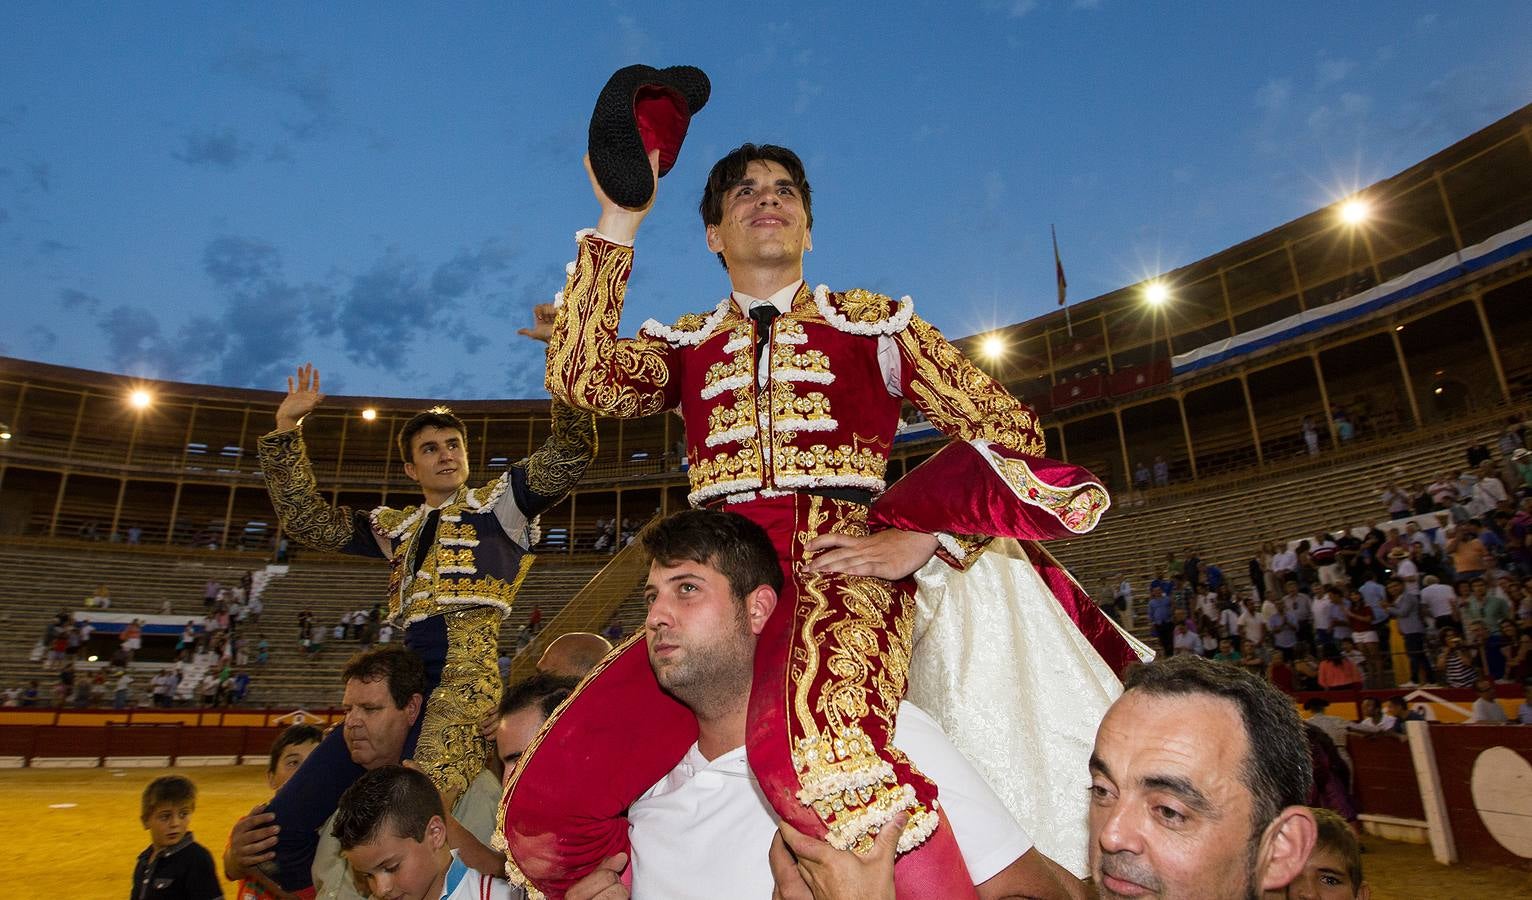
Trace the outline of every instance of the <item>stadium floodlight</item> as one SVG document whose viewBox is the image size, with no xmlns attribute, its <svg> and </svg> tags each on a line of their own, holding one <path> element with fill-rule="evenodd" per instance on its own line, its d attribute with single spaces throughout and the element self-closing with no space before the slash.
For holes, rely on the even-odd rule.
<svg viewBox="0 0 1532 900">
<path fill-rule="evenodd" d="M 361 413 L 362 419 L 369 422 L 374 421 L 377 417 L 377 411 L 372 408 L 365 408 Z"/>
<path fill-rule="evenodd" d="M 994 361 L 1004 355 L 1006 348 L 1006 342 L 998 335 L 990 334 L 983 339 L 980 346 L 980 351 L 985 358 Z"/>
<path fill-rule="evenodd" d="M 0 441 L 8 441 L 12 439 L 13 435 L 9 426 L 0 422 Z"/>
<path fill-rule="evenodd" d="M 152 404 L 153 398 L 151 394 L 146 390 L 142 389 L 134 389 L 129 396 L 129 402 L 134 408 L 142 410 L 147 408 Z"/>
<path fill-rule="evenodd" d="M 1169 298 L 1170 294 L 1168 286 L 1162 280 L 1156 279 L 1146 283 L 1144 290 L 1145 300 L 1152 305 L 1157 306 L 1163 305 Z"/>
<path fill-rule="evenodd" d="M 1366 221 L 1371 216 L 1371 204 L 1366 200 L 1360 197 L 1353 197 L 1344 201 L 1340 206 L 1339 213 L 1342 221 L 1349 225 L 1358 225 Z"/>
</svg>

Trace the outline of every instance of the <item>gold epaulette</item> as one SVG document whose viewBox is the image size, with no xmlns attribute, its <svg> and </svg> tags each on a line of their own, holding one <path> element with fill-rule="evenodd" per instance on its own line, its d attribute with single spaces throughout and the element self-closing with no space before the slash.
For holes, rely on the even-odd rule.
<svg viewBox="0 0 1532 900">
<path fill-rule="evenodd" d="M 815 303 L 820 313 L 830 325 L 844 332 L 872 336 L 892 335 L 904 330 L 909 324 L 914 312 L 913 300 L 907 296 L 896 301 L 887 296 L 862 289 L 854 289 L 844 292 L 830 292 L 826 286 L 820 285 L 814 292 Z"/>
</svg>

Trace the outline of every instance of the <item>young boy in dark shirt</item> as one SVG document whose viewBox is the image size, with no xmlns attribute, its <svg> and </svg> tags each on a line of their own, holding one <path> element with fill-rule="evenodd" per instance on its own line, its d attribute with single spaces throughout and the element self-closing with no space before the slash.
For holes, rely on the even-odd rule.
<svg viewBox="0 0 1532 900">
<path fill-rule="evenodd" d="M 195 810 L 196 786 L 183 776 L 163 776 L 152 781 L 143 792 L 141 807 L 141 822 L 151 835 L 151 845 L 138 856 L 130 900 L 221 900 L 224 896 L 210 852 L 195 841 L 190 830 L 190 817 Z"/>
</svg>

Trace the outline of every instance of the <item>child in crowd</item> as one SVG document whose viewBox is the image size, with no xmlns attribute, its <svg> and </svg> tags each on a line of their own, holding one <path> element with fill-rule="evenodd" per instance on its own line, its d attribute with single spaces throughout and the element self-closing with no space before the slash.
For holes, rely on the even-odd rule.
<svg viewBox="0 0 1532 900">
<path fill-rule="evenodd" d="M 399 766 L 387 766 L 366 772 L 347 789 L 340 800 L 331 830 L 357 879 L 363 880 L 371 896 L 459 900 L 512 900 L 522 894 L 504 880 L 474 870 L 463 863 L 449 847 L 445 814 L 440 795 L 424 773 Z"/>
<path fill-rule="evenodd" d="M 268 784 L 274 792 L 287 782 L 312 751 L 318 746 L 324 735 L 323 731 L 315 725 L 296 724 L 290 726 L 280 734 L 271 749 L 266 777 Z M 276 896 L 268 879 L 256 874 L 239 882 L 236 900 L 255 900 Z M 229 871 L 229 846 L 225 847 L 225 872 Z M 268 815 L 258 823 L 266 826 L 272 817 Z"/>
<path fill-rule="evenodd" d="M 1266 900 L 1300 900 L 1371 900 L 1370 888 L 1363 878 L 1360 844 L 1346 821 L 1332 810 L 1317 808 L 1313 810 L 1318 827 L 1316 843 L 1302 872 L 1282 891 L 1266 891 Z"/>
<path fill-rule="evenodd" d="M 190 828 L 190 819 L 196 805 L 196 786 L 183 776 L 163 776 L 152 781 L 145 789 L 141 803 L 141 822 L 152 838 L 150 846 L 139 855 L 135 868 L 132 895 L 133 900 L 222 900 L 224 895 L 209 850 L 194 841 Z"/>
</svg>

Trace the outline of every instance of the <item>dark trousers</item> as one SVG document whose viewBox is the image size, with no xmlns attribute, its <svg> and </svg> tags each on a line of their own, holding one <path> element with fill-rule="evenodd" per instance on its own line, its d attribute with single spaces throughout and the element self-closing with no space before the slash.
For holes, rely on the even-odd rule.
<svg viewBox="0 0 1532 900">
<path fill-rule="evenodd" d="M 1410 672 L 1410 679 L 1417 684 L 1436 682 L 1436 674 L 1428 656 L 1425 651 L 1425 633 L 1406 633 L 1402 635 L 1408 657 Z"/>
<path fill-rule="evenodd" d="M 1168 657 L 1172 655 L 1174 651 L 1173 642 L 1173 631 L 1174 627 L 1173 623 L 1154 624 L 1153 630 L 1161 646 L 1164 656 Z"/>
</svg>

